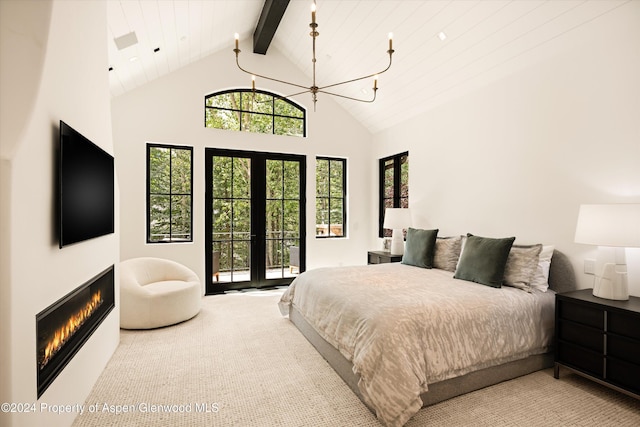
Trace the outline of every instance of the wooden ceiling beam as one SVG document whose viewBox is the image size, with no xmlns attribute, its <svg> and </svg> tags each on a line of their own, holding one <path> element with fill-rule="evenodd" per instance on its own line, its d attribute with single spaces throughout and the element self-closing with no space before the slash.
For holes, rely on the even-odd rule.
<svg viewBox="0 0 640 427">
<path fill-rule="evenodd" d="M 289 0 L 265 0 L 264 5 L 253 36 L 253 52 L 259 54 L 265 55 L 272 40 L 289 3 Z"/>
</svg>

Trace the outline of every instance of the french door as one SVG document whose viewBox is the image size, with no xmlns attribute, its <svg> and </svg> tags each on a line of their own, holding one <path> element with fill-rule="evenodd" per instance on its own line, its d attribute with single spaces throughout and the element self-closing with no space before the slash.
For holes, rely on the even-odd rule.
<svg viewBox="0 0 640 427">
<path fill-rule="evenodd" d="M 269 287 L 290 283 L 299 272 L 304 271 L 305 237 L 305 157 L 297 155 L 214 149 L 210 148 L 205 151 L 206 206 L 205 225 L 206 294 L 212 294 L 234 289 Z"/>
</svg>

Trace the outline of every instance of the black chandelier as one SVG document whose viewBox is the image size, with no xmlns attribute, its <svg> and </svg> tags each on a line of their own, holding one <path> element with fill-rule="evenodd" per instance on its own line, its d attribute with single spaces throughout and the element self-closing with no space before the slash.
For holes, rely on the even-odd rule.
<svg viewBox="0 0 640 427">
<path fill-rule="evenodd" d="M 316 0 L 311 6 L 311 22 L 309 25 L 311 29 L 310 35 L 312 38 L 312 82 L 311 86 L 306 86 L 276 78 L 270 77 L 246 70 L 239 63 L 239 35 L 235 33 L 235 47 L 236 65 L 242 71 L 252 76 L 252 87 L 255 92 L 255 76 L 265 79 L 300 88 L 304 90 L 282 97 L 287 98 L 306 93 L 311 93 L 315 112 L 318 93 L 322 93 L 356 101 L 370 103 L 375 101 L 378 88 L 377 84 L 378 76 L 391 68 L 393 49 L 392 39 L 393 35 L 389 32 L 389 48 L 387 52 L 389 56 L 389 62 L 386 68 L 381 71 L 363 76 L 323 86 L 318 86 L 316 82 L 316 39 L 319 35 L 316 19 Z M 362 99 L 344 95 L 329 91 L 327 89 L 374 77 L 373 88 L 373 97 L 370 99 Z"/>
</svg>

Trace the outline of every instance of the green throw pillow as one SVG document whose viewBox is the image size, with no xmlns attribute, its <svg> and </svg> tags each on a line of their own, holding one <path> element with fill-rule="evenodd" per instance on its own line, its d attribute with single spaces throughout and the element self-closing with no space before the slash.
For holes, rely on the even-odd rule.
<svg viewBox="0 0 640 427">
<path fill-rule="evenodd" d="M 408 228 L 406 235 L 406 242 L 404 254 L 402 260 L 403 264 L 411 265 L 424 268 L 432 268 L 435 249 L 435 245 L 438 229 L 432 230 L 427 230 Z"/>
<path fill-rule="evenodd" d="M 506 263 L 515 237 L 497 239 L 481 237 L 468 234 L 459 262 L 454 275 L 454 278 L 470 281 L 494 287 L 500 288 L 503 282 Z"/>
</svg>

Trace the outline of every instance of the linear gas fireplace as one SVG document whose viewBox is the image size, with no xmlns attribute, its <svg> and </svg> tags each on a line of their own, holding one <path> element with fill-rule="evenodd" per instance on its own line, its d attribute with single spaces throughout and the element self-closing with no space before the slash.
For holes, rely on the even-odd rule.
<svg viewBox="0 0 640 427">
<path fill-rule="evenodd" d="M 93 278 L 36 315 L 37 349 L 37 393 L 38 399 L 89 338 L 115 306 L 114 287 L 114 265 L 108 268 Z"/>
</svg>

